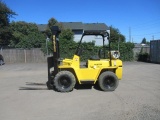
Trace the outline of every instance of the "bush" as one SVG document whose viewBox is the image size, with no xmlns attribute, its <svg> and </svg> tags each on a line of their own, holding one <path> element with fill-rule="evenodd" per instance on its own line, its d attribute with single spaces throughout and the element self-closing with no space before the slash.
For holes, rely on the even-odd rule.
<svg viewBox="0 0 160 120">
<path fill-rule="evenodd" d="M 140 53 L 138 56 L 138 61 L 147 62 L 149 62 L 149 54 L 147 53 Z"/>
<path fill-rule="evenodd" d="M 120 59 L 124 61 L 132 61 L 134 59 L 133 56 L 134 53 L 133 52 L 134 44 L 129 42 L 120 42 L 119 45 Z M 118 42 L 114 42 L 112 43 L 111 44 L 111 50 L 118 50 Z"/>
<path fill-rule="evenodd" d="M 66 40 L 67 39 L 63 39 L 59 41 L 60 45 L 60 57 L 63 58 L 69 58 L 71 59 L 75 53 L 78 45 L 78 42 Z M 98 56 L 98 54 L 99 50 L 103 47 L 101 46 L 97 46 L 92 42 L 83 42 L 81 46 L 82 50 L 81 59 L 81 61 L 85 61 L 91 57 L 92 56 Z M 121 42 L 120 44 L 119 42 L 120 59 L 123 61 L 129 61 L 133 60 L 133 52 L 134 44 L 132 43 L 127 43 L 129 42 L 125 43 Z M 111 50 L 118 50 L 118 43 L 114 43 L 116 42 L 112 43 L 111 44 Z M 52 47 L 53 49 L 51 42 L 48 43 L 48 49 L 50 55 L 52 52 Z M 43 52 L 46 53 L 46 49 L 44 45 L 43 50 Z M 107 57 L 108 49 L 104 52 L 106 52 L 106 55 Z"/>
</svg>

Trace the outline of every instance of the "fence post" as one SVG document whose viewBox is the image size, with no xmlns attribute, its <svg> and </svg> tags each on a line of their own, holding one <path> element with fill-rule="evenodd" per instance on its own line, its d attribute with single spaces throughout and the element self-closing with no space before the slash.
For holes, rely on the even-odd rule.
<svg viewBox="0 0 160 120">
<path fill-rule="evenodd" d="M 2 54 L 2 46 L 1 48 L 1 56 Z"/>
<path fill-rule="evenodd" d="M 25 62 L 26 64 L 26 50 L 24 48 L 24 52 Z"/>
</svg>

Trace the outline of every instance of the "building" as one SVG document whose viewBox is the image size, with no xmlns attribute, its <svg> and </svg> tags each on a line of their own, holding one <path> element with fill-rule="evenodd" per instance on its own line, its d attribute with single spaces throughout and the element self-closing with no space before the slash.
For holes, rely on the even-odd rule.
<svg viewBox="0 0 160 120">
<path fill-rule="evenodd" d="M 154 63 L 160 63 L 160 39 L 156 40 L 151 40 L 150 43 L 150 61 Z"/>
<path fill-rule="evenodd" d="M 90 23 L 74 22 L 61 22 L 65 30 L 66 29 L 71 29 L 74 34 L 74 39 L 75 41 L 79 41 L 81 37 L 83 32 L 85 31 L 92 30 L 104 31 L 108 31 L 109 33 L 109 27 L 104 23 Z M 88 36 L 84 37 L 83 41 L 90 42 L 88 41 L 92 41 L 94 40 L 96 45 L 102 45 L 103 42 L 101 37 L 99 36 Z M 47 24 L 38 24 L 38 27 L 40 31 L 45 31 L 47 27 Z"/>
</svg>

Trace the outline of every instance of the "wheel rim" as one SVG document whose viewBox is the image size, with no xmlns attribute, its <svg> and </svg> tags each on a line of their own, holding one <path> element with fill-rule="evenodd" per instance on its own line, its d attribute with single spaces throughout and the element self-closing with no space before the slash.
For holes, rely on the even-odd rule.
<svg viewBox="0 0 160 120">
<path fill-rule="evenodd" d="M 104 78 L 103 85 L 108 89 L 112 88 L 113 86 L 114 88 L 115 83 L 115 79 L 113 77 L 107 76 L 109 77 Z"/>
<path fill-rule="evenodd" d="M 71 83 L 71 79 L 70 81 L 69 77 L 65 76 L 62 76 L 59 80 L 58 82 L 59 86 L 63 89 L 65 89 L 69 87 L 70 87 Z"/>
</svg>

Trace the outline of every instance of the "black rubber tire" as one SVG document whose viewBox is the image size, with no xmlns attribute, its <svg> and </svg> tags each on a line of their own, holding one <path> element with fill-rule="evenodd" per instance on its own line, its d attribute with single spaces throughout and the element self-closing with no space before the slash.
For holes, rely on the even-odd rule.
<svg viewBox="0 0 160 120">
<path fill-rule="evenodd" d="M 53 81 L 55 89 L 60 92 L 68 92 L 72 91 L 75 86 L 76 82 L 75 76 L 69 71 L 61 71 L 57 73 Z"/>
<path fill-rule="evenodd" d="M 47 81 L 46 83 L 48 90 L 52 90 L 53 88 L 53 84 L 50 83 L 52 82 Z"/>
<path fill-rule="evenodd" d="M 2 55 L 0 53 L 0 65 L 4 65 L 5 63 L 4 64 L 4 59 Z"/>
<path fill-rule="evenodd" d="M 99 77 L 98 84 L 99 82 L 99 87 L 104 91 L 113 91 L 118 87 L 119 81 L 116 75 L 114 75 L 116 74 L 110 71 L 108 71 L 101 73 L 101 75 Z"/>
</svg>

